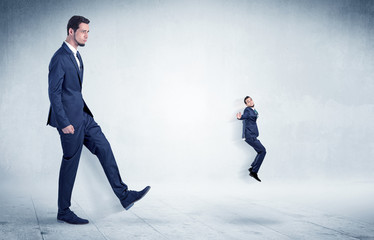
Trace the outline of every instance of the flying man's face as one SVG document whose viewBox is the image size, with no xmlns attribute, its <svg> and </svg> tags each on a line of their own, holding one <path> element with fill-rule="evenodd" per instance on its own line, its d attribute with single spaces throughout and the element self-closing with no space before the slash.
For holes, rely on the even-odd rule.
<svg viewBox="0 0 374 240">
<path fill-rule="evenodd" d="M 248 98 L 247 98 L 245 102 L 246 102 L 246 106 L 249 107 L 254 107 L 254 103 L 251 97 L 250 97 Z"/>
</svg>

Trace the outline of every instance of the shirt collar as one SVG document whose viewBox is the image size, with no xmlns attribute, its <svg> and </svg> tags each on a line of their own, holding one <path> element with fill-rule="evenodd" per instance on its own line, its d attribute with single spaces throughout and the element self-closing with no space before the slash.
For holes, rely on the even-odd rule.
<svg viewBox="0 0 374 240">
<path fill-rule="evenodd" d="M 64 41 L 65 43 L 74 54 L 75 56 L 77 53 L 77 49 L 76 49 L 70 44 L 66 41 Z"/>
</svg>

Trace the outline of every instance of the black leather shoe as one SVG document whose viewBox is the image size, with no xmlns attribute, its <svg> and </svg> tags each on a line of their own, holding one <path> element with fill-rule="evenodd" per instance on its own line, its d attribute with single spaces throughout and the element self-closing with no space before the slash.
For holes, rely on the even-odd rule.
<svg viewBox="0 0 374 240">
<path fill-rule="evenodd" d="M 58 222 L 65 222 L 71 224 L 88 224 L 89 222 L 88 220 L 84 219 L 83 219 L 77 216 L 74 212 L 69 210 L 67 213 L 61 214 L 59 213 L 57 214 L 57 218 Z"/>
<path fill-rule="evenodd" d="M 136 191 L 128 190 L 127 193 L 127 197 L 123 200 L 121 202 L 122 206 L 127 210 L 129 210 L 134 204 L 134 203 L 138 201 L 142 198 L 147 194 L 151 187 L 149 186 L 148 186 L 141 191 Z"/>
<path fill-rule="evenodd" d="M 249 175 L 254 178 L 258 181 L 261 182 L 261 181 L 258 176 L 257 173 L 250 171 L 250 174 Z"/>
</svg>

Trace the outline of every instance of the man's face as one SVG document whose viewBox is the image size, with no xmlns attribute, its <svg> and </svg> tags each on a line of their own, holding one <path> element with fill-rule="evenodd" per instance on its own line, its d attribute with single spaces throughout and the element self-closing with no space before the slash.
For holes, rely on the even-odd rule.
<svg viewBox="0 0 374 240">
<path fill-rule="evenodd" d="M 248 107 L 254 107 L 254 103 L 252 99 L 253 98 L 248 97 L 250 98 L 248 98 L 245 100 L 247 108 Z"/>
<path fill-rule="evenodd" d="M 79 27 L 74 33 L 74 39 L 77 44 L 77 45 L 82 47 L 86 45 L 85 44 L 88 38 L 89 26 L 89 25 L 85 23 L 81 23 L 80 22 Z"/>
</svg>

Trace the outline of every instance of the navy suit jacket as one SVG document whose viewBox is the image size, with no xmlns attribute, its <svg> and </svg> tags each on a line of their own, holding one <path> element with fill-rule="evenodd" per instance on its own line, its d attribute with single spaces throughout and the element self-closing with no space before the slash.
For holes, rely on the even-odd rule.
<svg viewBox="0 0 374 240">
<path fill-rule="evenodd" d="M 83 121 L 84 111 L 90 115 L 93 116 L 83 99 L 81 91 L 82 91 L 83 73 L 83 63 L 81 60 L 81 71 L 79 68 L 73 53 L 65 43 L 63 43 L 53 56 L 49 65 L 49 73 L 48 77 L 49 85 L 48 89 L 50 102 L 50 109 L 47 124 L 57 128 L 62 129 L 72 124 L 75 127 L 79 126 Z"/>
<path fill-rule="evenodd" d="M 247 139 L 254 138 L 258 137 L 259 135 L 258 127 L 256 122 L 259 114 L 250 107 L 246 107 L 240 119 L 238 120 L 243 120 L 243 133 L 242 137 Z"/>
</svg>

